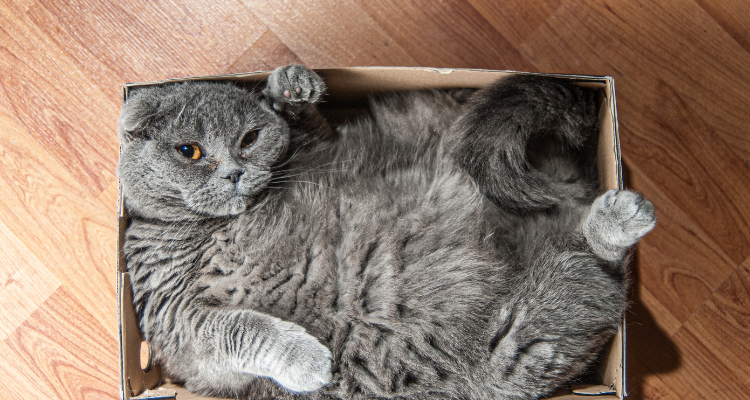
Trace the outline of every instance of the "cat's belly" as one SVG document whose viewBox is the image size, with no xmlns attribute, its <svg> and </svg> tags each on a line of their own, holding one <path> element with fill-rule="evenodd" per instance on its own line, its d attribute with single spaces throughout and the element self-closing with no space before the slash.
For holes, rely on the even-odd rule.
<svg viewBox="0 0 750 400">
<path fill-rule="evenodd" d="M 468 318 L 484 318 L 495 295 L 486 278 L 498 270 L 501 263 L 487 238 L 492 236 L 495 228 L 486 218 L 486 202 L 462 174 L 445 175 L 424 185 L 417 185 L 408 190 L 385 179 L 368 183 L 367 189 L 354 187 L 339 192 L 322 202 L 319 198 L 284 208 L 271 225 L 232 229 L 212 244 L 214 256 L 205 262 L 195 286 L 199 300 L 222 306 L 249 308 L 301 324 L 309 330 L 325 335 L 337 326 L 353 320 L 376 324 L 393 324 L 435 322 L 460 324 Z"/>
</svg>

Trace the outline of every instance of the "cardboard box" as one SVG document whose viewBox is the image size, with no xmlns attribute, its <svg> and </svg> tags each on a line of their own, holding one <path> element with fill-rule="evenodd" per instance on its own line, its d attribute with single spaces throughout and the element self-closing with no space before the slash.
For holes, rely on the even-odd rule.
<svg viewBox="0 0 750 400">
<path fill-rule="evenodd" d="M 324 79 L 327 85 L 326 106 L 339 107 L 345 109 L 360 106 L 369 93 L 436 88 L 481 88 L 503 77 L 523 72 L 478 70 L 383 67 L 364 67 L 316 70 Z M 119 235 L 118 239 L 117 286 L 120 349 L 121 399 L 126 400 L 139 398 L 164 399 L 208 399 L 188 392 L 180 387 L 162 382 L 159 365 L 150 365 L 150 356 L 142 341 L 132 302 L 132 292 L 122 248 L 127 219 L 120 192 L 118 210 Z M 600 129 L 598 150 L 599 176 L 602 190 L 617 188 L 622 189 L 622 174 L 615 99 L 614 80 L 606 76 L 560 75 L 543 74 L 569 80 L 578 84 L 599 89 L 601 93 Z M 594 375 L 600 377 L 600 381 L 574 387 L 572 392 L 566 389 L 560 390 L 551 397 L 557 399 L 584 399 L 593 395 L 602 399 L 621 399 L 626 396 L 625 379 L 625 326 L 623 322 L 616 336 L 608 347 Z M 249 73 L 170 80 L 158 82 L 127 84 L 123 90 L 123 100 L 127 99 L 129 89 L 138 86 L 189 80 L 229 80 L 251 85 L 265 80 L 269 72 Z"/>
</svg>

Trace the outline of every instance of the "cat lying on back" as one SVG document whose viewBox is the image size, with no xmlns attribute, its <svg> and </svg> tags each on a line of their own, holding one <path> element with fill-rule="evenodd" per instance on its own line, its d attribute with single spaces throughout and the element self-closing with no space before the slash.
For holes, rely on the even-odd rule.
<svg viewBox="0 0 750 400">
<path fill-rule="evenodd" d="M 130 220 L 124 246 L 141 328 L 168 374 L 194 392 L 228 397 L 342 399 L 354 398 L 463 399 L 533 399 L 545 395 L 583 372 L 616 332 L 626 305 L 624 260 L 627 249 L 655 225 L 653 205 L 635 192 L 613 190 L 596 197 L 595 147 L 598 127 L 594 92 L 556 80 L 535 76 L 513 76 L 479 91 L 426 91 L 387 95 L 371 101 L 368 116 L 333 130 L 315 108 L 326 88 L 320 77 L 300 65 L 275 69 L 262 92 L 247 91 L 227 83 L 190 82 L 135 89 L 123 107 L 119 131 L 122 144 L 119 172 Z"/>
</svg>

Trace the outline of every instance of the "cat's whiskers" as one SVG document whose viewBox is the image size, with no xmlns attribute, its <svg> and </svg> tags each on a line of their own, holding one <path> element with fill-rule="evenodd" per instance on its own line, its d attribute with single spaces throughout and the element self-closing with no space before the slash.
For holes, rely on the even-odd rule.
<svg viewBox="0 0 750 400">
<path fill-rule="evenodd" d="M 192 222 L 194 227 L 194 221 L 190 220 L 186 220 L 184 224 L 182 224 L 175 234 L 171 239 L 167 247 L 167 251 L 172 252 L 178 242 L 182 242 L 182 241 L 190 231 L 192 227 L 185 231 L 184 235 L 180 238 L 180 233 Z"/>
<path fill-rule="evenodd" d="M 166 227 L 163 231 L 158 237 L 159 238 L 165 237 L 163 236 L 169 231 L 173 228 L 171 227 L 173 227 L 181 221 L 174 221 Z"/>
<path fill-rule="evenodd" d="M 265 85 L 265 82 L 261 81 L 257 81 L 259 82 L 255 82 L 255 83 L 252 87 L 251 93 L 260 93 L 260 89 L 259 91 L 258 88 L 261 84 Z"/>
<path fill-rule="evenodd" d="M 169 226 L 168 225 L 159 237 L 163 237 L 165 235 L 174 227 L 183 222 L 188 222 L 185 220 L 175 220 L 177 221 L 173 221 Z M 195 216 L 197 216 L 197 212 L 191 211 L 193 210 L 187 210 L 191 213 L 190 217 Z M 177 234 L 181 230 L 183 226 L 182 226 L 174 233 Z"/>
<path fill-rule="evenodd" d="M 315 170 L 311 169 L 305 171 L 294 173 L 279 175 L 272 178 L 269 182 L 275 182 L 279 179 L 285 179 L 293 177 L 296 177 L 312 173 L 313 172 L 323 173 L 328 172 L 340 172 L 347 171 L 344 169 L 337 169 L 319 170 Z"/>
<path fill-rule="evenodd" d="M 305 183 L 319 186 L 331 189 L 334 189 L 334 187 L 314 182 L 297 180 L 285 180 L 281 181 L 277 181 L 276 183 Z"/>
<path fill-rule="evenodd" d="M 268 182 L 269 185 L 273 184 L 296 183 L 305 183 L 333 189 L 333 187 L 323 184 L 299 179 L 295 180 L 290 178 L 302 177 L 309 175 L 312 177 L 319 176 L 322 174 L 329 174 L 343 172 L 347 171 L 345 164 L 354 162 L 360 158 L 353 158 L 346 160 L 337 160 L 314 166 L 302 166 L 275 172 L 273 177 Z M 280 189 L 286 187 L 280 186 L 271 187 L 267 185 L 266 188 Z M 335 168 L 325 168 L 332 165 L 338 166 L 341 165 L 341 167 Z"/>
<path fill-rule="evenodd" d="M 270 169 L 272 170 L 275 168 L 280 168 L 288 164 L 294 160 L 297 156 L 302 148 L 307 144 L 311 142 L 313 140 L 311 140 L 297 148 L 293 154 L 284 162 L 283 163 L 273 167 Z"/>
<path fill-rule="evenodd" d="M 168 246 L 167 245 L 167 250 L 171 252 L 174 248 L 178 241 L 181 242 L 190 232 L 197 223 L 201 220 L 200 215 L 197 211 L 187 209 L 190 213 L 186 219 L 181 221 L 177 221 L 174 223 L 184 222 L 177 231 L 172 238 Z M 187 229 L 184 232 L 181 238 L 180 234 L 189 224 L 191 226 Z"/>
<path fill-rule="evenodd" d="M 309 166 L 305 166 L 294 168 L 287 169 L 283 171 L 287 173 L 293 172 L 304 171 L 296 175 L 299 175 L 310 172 L 342 172 L 348 170 L 344 168 L 340 168 L 324 169 L 324 167 L 331 165 L 337 164 L 341 164 L 351 162 L 358 160 L 358 158 L 354 158 L 347 160 L 340 160 L 330 162 L 312 167 Z M 285 177 L 289 175 L 280 174 L 280 175 L 274 177 L 275 180 L 278 177 Z"/>
<path fill-rule="evenodd" d="M 311 138 L 307 141 L 300 145 L 296 148 L 294 153 L 283 163 L 278 165 L 271 168 L 271 170 L 280 168 L 288 164 L 294 160 L 300 154 L 300 151 L 310 144 L 316 142 L 322 136 L 316 135 Z M 333 147 L 330 145 L 308 154 L 314 154 L 321 151 Z"/>
<path fill-rule="evenodd" d="M 323 164 L 318 165 L 314 167 L 300 167 L 296 169 L 299 169 L 306 168 L 311 169 L 315 169 L 335 164 L 340 164 L 352 162 L 356 161 L 360 159 L 359 157 L 358 157 L 346 160 L 336 160 Z"/>
<path fill-rule="evenodd" d="M 185 102 L 182 107 L 180 111 L 175 118 L 176 121 L 180 121 L 181 118 L 187 106 L 187 102 Z"/>
</svg>

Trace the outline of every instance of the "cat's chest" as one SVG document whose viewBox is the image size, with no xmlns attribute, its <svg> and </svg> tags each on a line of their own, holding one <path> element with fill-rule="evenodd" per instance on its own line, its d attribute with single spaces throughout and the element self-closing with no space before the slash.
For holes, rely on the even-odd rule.
<svg viewBox="0 0 750 400">
<path fill-rule="evenodd" d="M 198 300 L 214 305 L 249 308 L 284 318 L 292 318 L 311 295 L 319 297 L 334 290 L 332 268 L 335 264 L 335 245 L 338 240 L 338 230 L 330 227 L 335 225 L 335 211 L 329 217 L 317 216 L 317 222 L 308 216 L 306 221 L 283 214 L 258 224 L 258 219 L 240 218 L 221 230 L 213 234 L 204 251 L 193 287 Z"/>
</svg>

